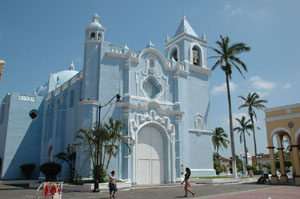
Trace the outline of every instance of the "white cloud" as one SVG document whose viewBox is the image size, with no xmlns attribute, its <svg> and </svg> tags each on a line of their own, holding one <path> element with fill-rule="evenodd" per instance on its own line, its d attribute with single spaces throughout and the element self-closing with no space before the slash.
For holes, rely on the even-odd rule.
<svg viewBox="0 0 300 199">
<path fill-rule="evenodd" d="M 284 89 L 288 89 L 292 87 L 293 86 L 289 83 L 286 83 L 283 87 Z"/>
<path fill-rule="evenodd" d="M 224 83 L 223 84 L 219 86 L 215 86 L 212 91 L 212 94 L 216 95 L 217 94 L 222 93 L 227 91 L 226 84 L 226 82 Z M 229 83 L 230 87 L 230 91 L 235 91 L 238 85 L 232 82 Z"/>
<path fill-rule="evenodd" d="M 276 84 L 273 82 L 264 80 L 260 77 L 259 76 L 255 76 L 250 78 L 250 81 L 252 85 L 255 89 L 264 90 L 270 90 L 276 87 Z"/>
<path fill-rule="evenodd" d="M 224 16 L 231 17 L 244 16 L 249 18 L 250 19 L 257 21 L 257 20 L 261 20 L 268 16 L 268 12 L 267 9 L 263 8 L 255 8 L 248 6 L 250 5 L 245 4 L 238 7 L 234 6 L 229 3 L 227 4 L 218 12 L 222 15 L 226 15 Z"/>
<path fill-rule="evenodd" d="M 228 16 L 235 16 L 243 14 L 243 10 L 240 8 L 235 8 L 230 4 L 226 4 L 224 8 L 219 12 L 222 14 L 224 14 Z"/>
</svg>

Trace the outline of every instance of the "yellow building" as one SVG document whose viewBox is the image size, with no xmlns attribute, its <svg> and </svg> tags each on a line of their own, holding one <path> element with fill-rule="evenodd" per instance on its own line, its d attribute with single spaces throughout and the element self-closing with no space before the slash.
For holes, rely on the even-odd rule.
<svg viewBox="0 0 300 199">
<path fill-rule="evenodd" d="M 300 103 L 295 104 L 284 106 L 267 109 L 265 111 L 265 119 L 267 134 L 269 154 L 270 154 L 270 161 L 272 172 L 271 182 L 276 183 L 280 180 L 281 182 L 285 182 L 288 180 L 285 171 L 283 155 L 283 147 L 282 143 L 284 136 L 288 140 L 291 156 L 294 180 L 296 185 L 300 185 L 300 164 L 299 160 L 300 138 Z M 280 167 L 280 171 L 281 175 L 279 180 L 276 172 L 274 153 L 275 146 L 279 153 Z"/>
</svg>

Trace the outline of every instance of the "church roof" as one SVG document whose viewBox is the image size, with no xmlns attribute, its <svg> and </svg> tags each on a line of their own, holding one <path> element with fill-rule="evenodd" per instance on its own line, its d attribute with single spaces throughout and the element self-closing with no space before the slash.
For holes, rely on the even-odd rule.
<svg viewBox="0 0 300 199">
<path fill-rule="evenodd" d="M 174 36 L 175 37 L 180 34 L 183 33 L 185 33 L 193 36 L 198 37 L 198 36 L 187 20 L 186 16 L 183 16 L 183 17 L 180 24 L 179 25 L 176 32 Z"/>
<path fill-rule="evenodd" d="M 64 70 L 56 73 L 54 73 L 51 75 L 56 81 L 56 85 L 59 86 L 63 84 L 74 76 L 78 73 L 78 71 L 72 70 Z"/>
</svg>

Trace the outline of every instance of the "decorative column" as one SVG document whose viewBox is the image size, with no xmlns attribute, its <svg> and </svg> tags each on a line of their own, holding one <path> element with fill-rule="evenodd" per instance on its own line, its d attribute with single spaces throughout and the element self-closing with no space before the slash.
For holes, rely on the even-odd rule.
<svg viewBox="0 0 300 199">
<path fill-rule="evenodd" d="M 295 165 L 294 158 L 292 152 L 292 146 L 289 151 L 290 152 L 290 156 L 292 164 L 292 174 L 294 180 L 296 174 Z"/>
<path fill-rule="evenodd" d="M 280 181 L 283 182 L 287 182 L 288 180 L 285 170 L 284 159 L 283 152 L 283 148 L 277 148 L 279 154 L 280 168 L 280 174 L 281 172 Z"/>
<path fill-rule="evenodd" d="M 294 166 L 295 168 L 296 173 L 295 178 L 295 183 L 296 185 L 300 185 L 300 170 L 299 157 L 298 153 L 299 155 L 298 147 L 300 146 L 296 145 L 291 145 L 292 149 L 292 154 L 294 162 L 293 168 Z"/>
<path fill-rule="evenodd" d="M 270 147 L 266 147 L 269 149 L 270 159 L 272 173 L 271 182 L 276 184 L 277 182 L 278 184 L 278 178 L 276 172 L 275 160 L 274 155 L 274 148 L 276 147 L 271 146 Z"/>
</svg>

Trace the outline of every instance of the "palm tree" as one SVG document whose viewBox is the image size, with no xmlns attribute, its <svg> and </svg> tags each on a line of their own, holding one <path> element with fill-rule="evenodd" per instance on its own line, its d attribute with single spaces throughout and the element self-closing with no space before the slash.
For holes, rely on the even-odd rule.
<svg viewBox="0 0 300 199">
<path fill-rule="evenodd" d="M 227 138 L 228 138 L 228 136 L 224 130 L 224 129 L 220 127 L 216 127 L 214 131 L 213 132 L 212 140 L 213 144 L 215 150 L 217 150 L 217 154 L 220 155 L 218 154 L 219 148 L 223 148 L 227 149 L 229 141 Z"/>
<path fill-rule="evenodd" d="M 251 49 L 245 44 L 240 42 L 229 45 L 230 39 L 227 35 L 224 39 L 224 37 L 220 36 L 221 40 L 215 42 L 219 48 L 220 49 L 214 48 L 212 48 L 215 52 L 217 55 L 215 56 L 209 57 L 218 59 L 214 65 L 213 64 L 212 70 L 216 69 L 218 65 L 224 71 L 226 79 L 227 94 L 229 110 L 229 120 L 230 138 L 232 158 L 233 177 L 237 178 L 236 165 L 235 151 L 234 140 L 233 128 L 232 119 L 231 98 L 230 93 L 230 88 L 229 81 L 231 80 L 232 68 L 233 67 L 235 67 L 243 77 L 245 77 L 244 76 L 240 68 L 240 66 L 241 66 L 243 70 L 247 72 L 247 68 L 245 64 L 237 57 L 237 55 L 243 52 L 249 51 Z"/>
<path fill-rule="evenodd" d="M 239 126 L 235 128 L 234 127 L 234 131 L 238 131 L 236 132 L 240 133 L 240 143 L 244 142 L 244 148 L 245 162 L 247 166 L 248 164 L 247 152 L 247 148 L 245 134 L 246 132 L 249 136 L 250 134 L 248 132 L 249 129 L 252 129 L 252 125 L 250 123 L 250 119 L 249 119 L 246 121 L 245 115 L 244 117 L 243 115 L 241 119 L 237 118 L 235 118 L 237 122 L 238 121 L 240 126 Z"/>
<path fill-rule="evenodd" d="M 126 138 L 122 137 L 121 131 L 128 129 L 123 123 L 123 122 L 118 120 L 114 121 L 111 117 L 108 124 L 103 125 L 96 123 L 94 128 L 86 130 L 87 129 L 79 129 L 78 134 L 74 137 L 82 141 L 76 144 L 78 145 L 86 143 L 88 146 L 88 151 L 92 160 L 94 171 L 94 180 L 96 177 L 96 171 L 98 171 L 100 175 L 98 175 L 100 183 L 104 181 L 105 173 L 109 165 L 111 157 L 114 156 L 114 158 L 117 154 L 119 146 L 120 145 L 116 145 L 121 141 L 128 147 L 130 147 L 128 143 L 124 141 L 128 136 Z M 106 159 L 107 155 L 108 157 L 107 162 Z"/>
<path fill-rule="evenodd" d="M 248 113 L 250 117 L 252 126 L 253 137 L 255 156 L 255 162 L 257 166 L 257 153 L 256 140 L 254 123 L 253 116 L 257 121 L 257 117 L 254 109 L 261 110 L 265 109 L 266 107 L 262 104 L 268 102 L 267 100 L 259 99 L 259 95 L 255 92 L 253 93 L 249 93 L 247 97 L 247 98 L 240 96 L 239 97 L 244 100 L 244 104 L 242 104 L 239 108 L 239 109 L 244 108 L 248 108 Z"/>
<path fill-rule="evenodd" d="M 73 182 L 74 175 L 74 171 L 73 164 L 76 158 L 76 154 L 77 153 L 73 152 L 73 147 L 77 145 L 74 144 L 72 145 L 68 145 L 67 148 L 67 153 L 63 152 L 61 152 L 55 155 L 55 157 L 61 160 L 66 162 L 68 164 L 69 168 L 69 172 L 70 182 Z"/>
<path fill-rule="evenodd" d="M 108 154 L 108 159 L 106 165 L 106 169 L 107 171 L 111 158 L 112 157 L 116 157 L 119 147 L 118 141 L 119 142 L 120 140 L 124 140 L 124 137 L 122 137 L 120 132 L 124 131 L 122 130 L 127 130 L 127 128 L 122 121 L 118 120 L 114 121 L 111 117 L 109 120 L 109 124 L 106 124 L 104 125 L 108 132 L 108 139 L 105 143 L 104 148 L 104 153 Z M 128 142 L 123 142 L 126 146 L 130 149 Z M 105 160 L 104 158 L 102 163 L 103 165 L 105 164 Z"/>
</svg>

